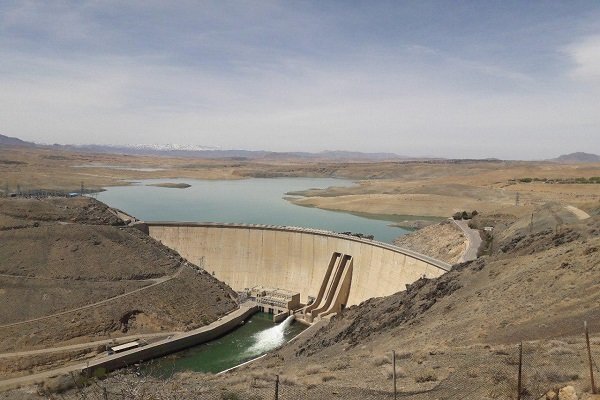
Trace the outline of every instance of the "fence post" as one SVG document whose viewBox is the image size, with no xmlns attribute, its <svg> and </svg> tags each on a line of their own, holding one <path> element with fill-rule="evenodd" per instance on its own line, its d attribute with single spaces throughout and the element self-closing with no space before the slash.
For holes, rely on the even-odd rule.
<svg viewBox="0 0 600 400">
<path fill-rule="evenodd" d="M 586 343 L 588 355 L 589 368 L 590 374 L 591 386 L 592 394 L 596 394 L 597 393 L 594 379 L 593 368 L 593 362 L 591 352 L 589 337 L 589 333 L 588 328 L 587 321 L 584 321 L 584 326 Z"/>
<path fill-rule="evenodd" d="M 522 342 L 520 342 L 519 347 L 519 363 L 518 372 L 517 391 L 518 391 L 517 396 L 517 400 L 521 400 L 522 386 Z"/>
<path fill-rule="evenodd" d="M 398 399 L 397 398 L 397 384 L 396 365 L 396 355 L 394 350 L 392 350 L 392 358 L 393 378 L 393 386 L 394 400 Z"/>
<path fill-rule="evenodd" d="M 279 375 L 276 375 L 275 386 L 275 394 L 274 399 L 277 400 L 279 399 Z"/>
</svg>

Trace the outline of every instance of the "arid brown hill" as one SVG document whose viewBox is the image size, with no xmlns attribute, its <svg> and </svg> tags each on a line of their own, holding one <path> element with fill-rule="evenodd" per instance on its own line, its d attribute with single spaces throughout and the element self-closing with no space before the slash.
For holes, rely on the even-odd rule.
<svg viewBox="0 0 600 400">
<path fill-rule="evenodd" d="M 0 199 L 0 351 L 28 350 L 56 346 L 66 342 L 84 342 L 122 335 L 186 330 L 208 324 L 236 307 L 236 294 L 227 286 L 199 268 L 182 259 L 179 255 L 136 229 L 125 226 L 104 204 L 88 198 L 64 199 L 12 199 Z"/>
</svg>

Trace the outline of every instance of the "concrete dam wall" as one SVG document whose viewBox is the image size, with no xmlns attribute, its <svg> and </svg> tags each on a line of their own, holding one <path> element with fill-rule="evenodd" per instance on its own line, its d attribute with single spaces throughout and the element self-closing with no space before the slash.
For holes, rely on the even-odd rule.
<svg viewBox="0 0 600 400">
<path fill-rule="evenodd" d="M 306 302 L 309 296 L 316 298 L 325 277 L 332 254 L 336 252 L 353 256 L 353 267 L 348 298 L 346 305 L 354 305 L 372 297 L 385 296 L 405 289 L 405 285 L 413 282 L 421 277 L 433 278 L 443 274 L 451 268 L 448 264 L 414 252 L 383 243 L 330 232 L 299 228 L 259 225 L 165 222 L 145 222 L 150 236 L 177 251 L 191 262 L 204 266 L 207 271 L 239 292 L 259 285 L 299 292 L 302 301 Z"/>
</svg>

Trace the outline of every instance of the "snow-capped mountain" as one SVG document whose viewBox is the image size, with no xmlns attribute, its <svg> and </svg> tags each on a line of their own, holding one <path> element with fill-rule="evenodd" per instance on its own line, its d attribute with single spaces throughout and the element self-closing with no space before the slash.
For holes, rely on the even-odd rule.
<svg viewBox="0 0 600 400">
<path fill-rule="evenodd" d="M 130 148 L 140 150 L 165 151 L 202 151 L 219 150 L 215 147 L 189 144 L 132 144 L 130 145 L 115 146 L 113 147 Z"/>
</svg>

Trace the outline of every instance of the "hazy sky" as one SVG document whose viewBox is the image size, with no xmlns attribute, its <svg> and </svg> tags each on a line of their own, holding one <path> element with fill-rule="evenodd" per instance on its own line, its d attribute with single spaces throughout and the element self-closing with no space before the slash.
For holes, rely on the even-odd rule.
<svg viewBox="0 0 600 400">
<path fill-rule="evenodd" d="M 186 143 L 229 148 L 318 151 L 323 150 L 389 151 L 401 154 L 458 157 L 545 158 L 575 151 L 600 152 L 600 1 L 588 1 L 324 1 L 88 1 L 0 1 L 0 133 L 44 143 Z"/>
</svg>

